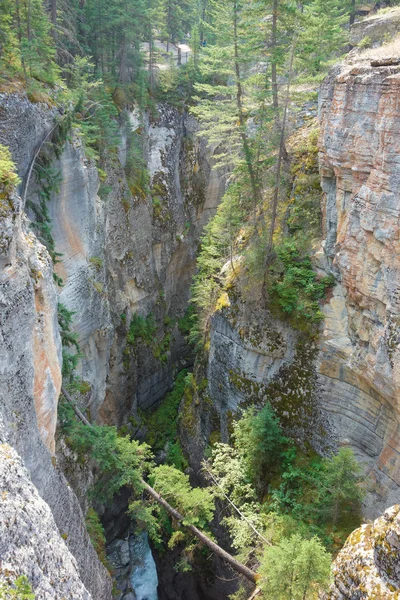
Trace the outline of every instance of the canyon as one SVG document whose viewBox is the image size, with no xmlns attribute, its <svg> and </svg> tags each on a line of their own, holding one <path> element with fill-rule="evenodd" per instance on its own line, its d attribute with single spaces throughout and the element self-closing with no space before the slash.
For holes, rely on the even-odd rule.
<svg viewBox="0 0 400 600">
<path fill-rule="evenodd" d="M 56 288 L 51 258 L 29 224 L 40 201 L 40 185 L 35 175 L 25 187 L 36 151 L 61 115 L 53 106 L 31 102 L 23 92 L 1 92 L 0 97 L 0 142 L 9 147 L 22 182 L 17 192 L 0 196 L 0 490 L 4 495 L 0 519 L 0 558 L 15 575 L 27 574 L 38 599 L 62 598 L 111 600 L 112 580 L 95 552 L 85 526 L 89 490 L 94 478 L 90 465 L 80 465 L 56 431 L 58 404 L 62 381 L 62 347 L 58 319 L 59 302 L 74 313 L 72 331 L 78 335 L 81 356 L 77 372 L 89 390 L 79 396 L 79 407 L 95 423 L 130 427 L 133 434 L 143 438 L 141 413 L 155 408 L 171 388 L 178 372 L 195 364 L 195 355 L 178 323 L 186 314 L 201 234 L 224 194 L 228 173 L 215 167 L 214 151 L 197 135 L 198 125 L 193 117 L 164 102 L 157 107 L 157 117 L 130 107 L 121 120 L 119 155 L 110 157 L 105 177 L 85 155 L 81 140 L 73 131 L 57 150 L 55 142 L 42 145 L 61 181 L 48 203 L 52 235 L 61 261 L 53 267 L 64 286 Z M 189 428 L 182 419 L 179 432 L 192 470 L 196 474 L 213 431 L 227 441 L 231 417 L 245 404 L 259 402 L 274 390 L 273 405 L 287 430 L 322 453 L 344 446 L 351 447 L 365 472 L 368 487 L 363 509 L 365 519 L 375 520 L 352 534 L 334 565 L 334 583 L 327 599 L 368 598 L 379 588 L 383 598 L 397 598 L 399 585 L 398 568 L 398 506 L 400 483 L 400 294 L 400 196 L 400 65 L 370 66 L 373 50 L 349 55 L 345 62 L 332 70 L 320 88 L 318 110 L 322 235 L 314 249 L 313 262 L 320 275 L 334 275 L 335 284 L 321 308 L 325 317 L 316 338 L 306 342 L 300 331 L 270 312 L 261 286 L 250 289 L 240 277 L 227 306 L 213 313 L 210 323 L 210 348 L 201 368 L 207 379 L 207 401 L 192 405 Z M 143 196 L 130 189 L 125 170 L 131 133 L 141 136 L 152 194 Z M 124 539 L 128 526 L 118 511 L 109 518 L 110 551 L 130 574 L 137 550 Z M 154 348 L 141 344 L 132 353 L 128 341 L 129 323 L 135 315 L 154 319 Z M 174 597 L 203 597 L 192 580 Z M 141 599 L 139 591 L 127 587 L 118 597 L 124 600 Z M 160 580 L 168 581 L 158 563 Z"/>
</svg>

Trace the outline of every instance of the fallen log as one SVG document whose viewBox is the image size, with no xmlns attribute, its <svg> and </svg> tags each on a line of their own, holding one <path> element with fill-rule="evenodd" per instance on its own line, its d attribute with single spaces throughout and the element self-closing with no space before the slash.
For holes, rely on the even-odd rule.
<svg viewBox="0 0 400 600">
<path fill-rule="evenodd" d="M 195 526 L 185 522 L 185 517 L 175 509 L 154 489 L 142 479 L 140 480 L 145 492 L 161 506 L 179 523 L 189 531 L 214 553 L 225 561 L 235 570 L 253 583 L 256 584 L 259 579 L 259 575 L 237 560 L 196 527 Z M 92 425 L 75 404 L 68 392 L 63 387 L 62 392 L 67 401 L 71 404 L 77 417 L 87 426 L 91 427 Z"/>
</svg>

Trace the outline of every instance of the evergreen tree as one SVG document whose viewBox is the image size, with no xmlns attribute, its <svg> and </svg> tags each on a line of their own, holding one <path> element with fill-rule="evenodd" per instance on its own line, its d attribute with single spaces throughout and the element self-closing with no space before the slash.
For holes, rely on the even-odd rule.
<svg viewBox="0 0 400 600">
<path fill-rule="evenodd" d="M 361 502 L 364 496 L 365 492 L 361 484 L 362 480 L 362 468 L 356 460 L 354 454 L 350 448 L 341 448 L 337 455 L 333 455 L 330 459 L 325 459 L 324 463 L 325 471 L 324 476 L 320 490 L 320 496 L 319 503 L 321 514 L 335 525 L 349 517 L 353 517 L 360 512 Z"/>
<path fill-rule="evenodd" d="M 0 0 L 0 69 L 1 73 L 16 74 L 21 68 L 20 50 L 14 22 L 15 15 L 14 2 L 13 0 Z"/>
<path fill-rule="evenodd" d="M 261 586 L 265 600 L 317 600 L 320 593 L 327 589 L 329 583 L 331 558 L 318 539 L 304 540 L 298 534 L 288 538 L 283 538 L 278 545 L 266 548 L 261 564 L 260 569 L 262 576 Z"/>
<path fill-rule="evenodd" d="M 55 83 L 59 74 L 59 70 L 55 62 L 55 57 L 56 53 L 52 36 L 51 35 L 51 26 L 42 0 L 17 0 L 16 8 L 17 12 L 18 37 L 20 42 L 21 61 L 24 67 L 25 75 L 35 78 L 48 83 Z"/>
<path fill-rule="evenodd" d="M 249 408 L 243 414 L 240 420 L 235 422 L 233 436 L 235 445 L 243 459 L 243 462 L 246 474 L 257 487 L 262 491 L 265 484 L 266 480 L 270 478 L 272 469 L 279 467 L 281 460 L 284 447 L 287 441 L 283 434 L 279 421 L 271 407 L 268 403 L 262 410 L 257 413 L 254 408 Z"/>
<path fill-rule="evenodd" d="M 340 53 L 346 42 L 346 31 L 344 26 L 348 16 L 343 10 L 338 0 L 313 0 L 304 6 L 304 13 L 302 16 L 301 29 L 299 29 L 298 50 L 298 64 L 304 73 L 308 75 L 315 76 L 324 71 L 335 53 Z"/>
</svg>

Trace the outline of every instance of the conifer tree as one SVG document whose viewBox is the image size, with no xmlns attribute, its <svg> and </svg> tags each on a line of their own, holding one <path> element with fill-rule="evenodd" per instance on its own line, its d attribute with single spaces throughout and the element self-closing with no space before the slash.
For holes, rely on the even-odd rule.
<svg viewBox="0 0 400 600">
<path fill-rule="evenodd" d="M 298 534 L 288 538 L 283 538 L 277 546 L 268 547 L 265 551 L 260 570 L 263 577 L 261 584 L 265 599 L 284 600 L 317 600 L 320 593 L 328 588 L 330 577 L 330 568 L 331 558 L 318 539 L 304 540 Z"/>
</svg>

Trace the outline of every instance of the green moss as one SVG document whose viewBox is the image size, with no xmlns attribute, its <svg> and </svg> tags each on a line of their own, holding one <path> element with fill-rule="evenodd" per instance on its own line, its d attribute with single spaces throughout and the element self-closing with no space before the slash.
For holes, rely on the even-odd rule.
<svg viewBox="0 0 400 600">
<path fill-rule="evenodd" d="M 103 263 L 102 259 L 96 256 L 94 256 L 89 258 L 89 262 L 97 269 L 95 270 L 99 270 L 102 268 L 103 264 Z"/>
<path fill-rule="evenodd" d="M 335 280 L 333 276 L 318 277 L 314 270 L 310 257 L 301 252 L 299 241 L 294 238 L 283 242 L 276 250 L 277 258 L 271 270 L 268 280 L 268 289 L 270 297 L 270 308 L 283 319 L 288 320 L 295 329 L 308 330 L 314 325 L 320 323 L 324 318 L 319 303 L 324 297 L 328 289 L 334 284 Z"/>
</svg>

